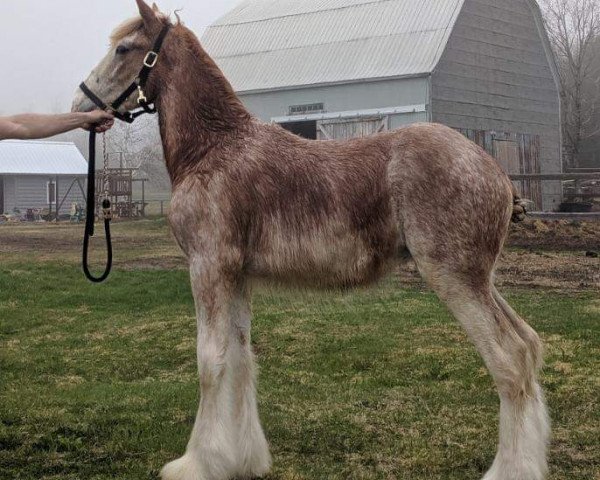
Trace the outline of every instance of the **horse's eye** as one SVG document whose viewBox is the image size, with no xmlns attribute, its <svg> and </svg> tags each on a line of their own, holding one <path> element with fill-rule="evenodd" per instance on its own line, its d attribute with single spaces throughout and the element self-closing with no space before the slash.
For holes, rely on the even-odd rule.
<svg viewBox="0 0 600 480">
<path fill-rule="evenodd" d="M 123 45 L 121 45 L 117 47 L 116 52 L 117 55 L 122 55 L 128 53 L 130 49 L 127 47 Z"/>
</svg>

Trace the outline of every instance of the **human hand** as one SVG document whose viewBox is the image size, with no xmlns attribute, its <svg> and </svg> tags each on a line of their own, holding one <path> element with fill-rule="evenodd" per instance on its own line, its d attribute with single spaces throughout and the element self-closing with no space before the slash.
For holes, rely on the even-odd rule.
<svg viewBox="0 0 600 480">
<path fill-rule="evenodd" d="M 83 128 L 87 130 L 93 130 L 97 133 L 103 133 L 111 129 L 114 124 L 114 115 L 108 112 L 100 110 L 94 110 L 86 113 L 85 124 L 84 122 Z"/>
</svg>

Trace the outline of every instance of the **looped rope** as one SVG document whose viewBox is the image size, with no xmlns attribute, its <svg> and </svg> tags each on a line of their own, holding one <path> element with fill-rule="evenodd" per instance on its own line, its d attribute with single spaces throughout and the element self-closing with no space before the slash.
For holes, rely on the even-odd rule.
<svg viewBox="0 0 600 480">
<path fill-rule="evenodd" d="M 94 283 L 103 283 L 109 276 L 112 269 L 113 256 L 112 243 L 110 228 L 111 215 L 104 215 L 104 224 L 107 252 L 107 259 L 104 272 L 101 276 L 96 277 L 90 272 L 89 265 L 89 248 L 90 238 L 94 236 L 95 210 L 95 175 L 96 153 L 96 134 L 94 130 L 90 131 L 89 144 L 88 184 L 87 193 L 86 220 L 83 248 L 83 259 L 82 264 L 84 273 L 87 279 Z M 110 212 L 111 206 L 109 198 L 105 198 L 102 205 L 104 212 Z"/>
</svg>

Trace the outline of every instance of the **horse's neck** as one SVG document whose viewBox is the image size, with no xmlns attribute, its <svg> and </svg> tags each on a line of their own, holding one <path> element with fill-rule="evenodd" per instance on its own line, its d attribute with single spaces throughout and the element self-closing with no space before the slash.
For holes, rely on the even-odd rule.
<svg viewBox="0 0 600 480">
<path fill-rule="evenodd" d="M 184 48 L 179 47 L 183 54 L 176 52 L 167 78 L 161 79 L 163 83 L 162 90 L 157 103 L 160 114 L 160 128 L 168 171 L 173 183 L 177 183 L 212 150 L 222 145 L 224 139 L 246 127 L 251 122 L 251 116 L 237 97 L 229 83 L 212 60 L 196 42 Z"/>
</svg>

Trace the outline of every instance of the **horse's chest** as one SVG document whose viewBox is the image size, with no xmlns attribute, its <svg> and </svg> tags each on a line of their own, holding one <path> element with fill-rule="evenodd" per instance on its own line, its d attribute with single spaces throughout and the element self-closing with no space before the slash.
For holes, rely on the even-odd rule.
<svg viewBox="0 0 600 480">
<path fill-rule="evenodd" d="M 206 232 L 207 228 L 203 224 L 207 222 L 208 215 L 206 211 L 206 204 L 199 201 L 194 194 L 190 193 L 181 195 L 179 191 L 173 192 L 168 218 L 172 233 L 184 253 L 189 256 L 193 251 L 198 250 L 200 245 L 203 241 L 201 236 L 201 232 Z"/>
</svg>

